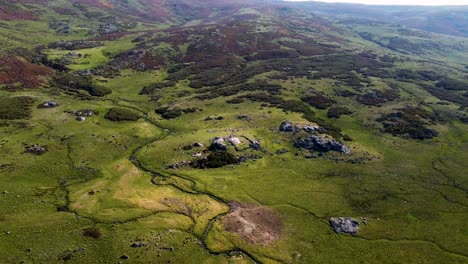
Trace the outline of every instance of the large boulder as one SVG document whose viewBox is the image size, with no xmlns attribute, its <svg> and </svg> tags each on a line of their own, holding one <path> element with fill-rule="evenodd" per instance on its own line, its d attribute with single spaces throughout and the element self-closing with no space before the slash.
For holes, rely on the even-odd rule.
<svg viewBox="0 0 468 264">
<path fill-rule="evenodd" d="M 227 139 L 228 142 L 234 146 L 239 146 L 237 145 L 241 144 L 241 140 L 238 138 L 231 135 L 231 137 L 230 135 Z"/>
<path fill-rule="evenodd" d="M 215 137 L 212 142 L 209 148 L 212 151 L 225 151 L 227 150 L 227 146 L 224 142 L 224 139 L 223 139 L 219 137 Z"/>
<path fill-rule="evenodd" d="M 292 123 L 288 121 L 285 121 L 281 123 L 279 130 L 281 132 L 294 132 L 294 127 Z"/>
<path fill-rule="evenodd" d="M 336 218 L 332 218 L 329 220 L 330 224 L 334 230 L 337 234 L 345 233 L 353 235 L 356 235 L 358 231 L 359 227 L 359 222 L 356 220 L 352 218 L 348 217 L 338 217 Z"/>
<path fill-rule="evenodd" d="M 295 148 L 303 148 L 311 151 L 315 151 L 323 153 L 327 152 L 332 151 L 340 152 L 344 154 L 349 154 L 350 152 L 349 147 L 335 140 L 322 137 L 315 135 L 311 135 L 310 137 L 302 139 L 297 139 L 294 143 Z"/>
</svg>

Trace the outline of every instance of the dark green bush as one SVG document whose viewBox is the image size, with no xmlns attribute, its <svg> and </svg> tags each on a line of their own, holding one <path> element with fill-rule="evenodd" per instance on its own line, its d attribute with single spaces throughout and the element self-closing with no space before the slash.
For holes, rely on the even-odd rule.
<svg viewBox="0 0 468 264">
<path fill-rule="evenodd" d="M 210 153 L 206 159 L 200 159 L 193 162 L 193 166 L 196 168 L 217 168 L 232 164 L 237 164 L 238 162 L 238 158 L 234 155 L 228 152 L 224 151 L 215 151 Z"/>
<path fill-rule="evenodd" d="M 106 87 L 98 85 L 95 85 L 91 86 L 89 90 L 88 89 L 89 94 L 93 96 L 102 97 L 108 95 L 112 93 L 112 90 Z"/>
<path fill-rule="evenodd" d="M 83 236 L 88 237 L 94 238 L 97 239 L 101 237 L 101 233 L 99 229 L 96 227 L 92 227 L 90 228 L 86 228 L 82 230 L 82 232 Z"/>
</svg>

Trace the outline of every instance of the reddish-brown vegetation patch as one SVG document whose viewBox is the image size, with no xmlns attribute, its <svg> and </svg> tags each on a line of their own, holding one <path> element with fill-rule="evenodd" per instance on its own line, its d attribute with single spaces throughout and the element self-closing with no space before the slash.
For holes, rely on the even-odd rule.
<svg viewBox="0 0 468 264">
<path fill-rule="evenodd" d="M 250 243 L 257 244 L 267 245 L 278 239 L 282 233 L 283 225 L 281 220 L 272 209 L 263 206 L 259 206 L 236 203 L 232 203 L 231 206 L 235 209 L 223 218 L 223 223 L 226 231 L 239 234 L 241 238 Z"/>
<path fill-rule="evenodd" d="M 52 70 L 46 67 L 30 63 L 26 61 L 13 56 L 4 56 L 0 57 L 0 61 L 2 61 L 2 65 L 0 65 L 0 84 L 7 85 L 11 85 L 20 84 L 24 88 L 34 88 L 40 86 L 43 82 L 43 77 L 52 74 Z"/>
<path fill-rule="evenodd" d="M 12 6 L 0 6 L 0 20 L 35 20 L 37 19 L 37 15 L 32 12 L 28 11 L 21 10 Z"/>
</svg>

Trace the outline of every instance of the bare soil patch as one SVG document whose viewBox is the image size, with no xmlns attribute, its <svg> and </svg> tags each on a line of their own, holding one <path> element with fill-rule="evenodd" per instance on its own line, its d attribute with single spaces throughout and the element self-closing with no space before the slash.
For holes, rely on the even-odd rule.
<svg viewBox="0 0 468 264">
<path fill-rule="evenodd" d="M 268 207 L 243 204 L 235 202 L 231 204 L 233 211 L 223 218 L 223 224 L 226 231 L 239 234 L 241 238 L 250 243 L 257 244 L 267 245 L 278 239 L 282 233 L 283 225 L 281 220 L 272 209 L 268 208 Z"/>
</svg>

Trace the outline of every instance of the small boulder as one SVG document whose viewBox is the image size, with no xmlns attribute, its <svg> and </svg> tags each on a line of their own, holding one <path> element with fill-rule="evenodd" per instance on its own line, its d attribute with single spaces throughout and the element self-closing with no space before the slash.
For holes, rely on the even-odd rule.
<svg viewBox="0 0 468 264">
<path fill-rule="evenodd" d="M 147 246 L 148 245 L 144 242 L 143 242 L 139 241 L 141 242 L 136 242 L 131 244 L 131 247 L 134 248 L 139 248 Z"/>
<path fill-rule="evenodd" d="M 199 142 L 196 142 L 191 146 L 196 147 L 204 147 L 204 144 L 203 144 Z"/>
<path fill-rule="evenodd" d="M 76 120 L 82 122 L 86 120 L 86 117 L 82 116 L 78 116 L 77 115 Z"/>
<path fill-rule="evenodd" d="M 337 218 L 332 218 L 329 220 L 330 224 L 334 230 L 337 234 L 345 233 L 353 235 L 356 235 L 358 231 L 359 227 L 359 222 L 356 220 L 352 218 L 348 217 L 339 217 Z"/>
</svg>

